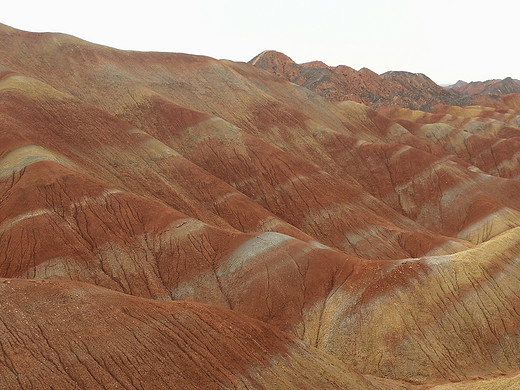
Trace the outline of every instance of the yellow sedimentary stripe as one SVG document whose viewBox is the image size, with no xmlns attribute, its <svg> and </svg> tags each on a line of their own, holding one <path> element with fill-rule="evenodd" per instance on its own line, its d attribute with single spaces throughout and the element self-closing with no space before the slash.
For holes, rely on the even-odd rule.
<svg viewBox="0 0 520 390">
<path fill-rule="evenodd" d="M 51 161 L 70 168 L 74 167 L 76 165 L 66 158 L 37 145 L 27 145 L 14 150 L 7 154 L 0 162 L 0 178 L 10 177 L 13 174 L 32 164 L 42 161 Z"/>
</svg>

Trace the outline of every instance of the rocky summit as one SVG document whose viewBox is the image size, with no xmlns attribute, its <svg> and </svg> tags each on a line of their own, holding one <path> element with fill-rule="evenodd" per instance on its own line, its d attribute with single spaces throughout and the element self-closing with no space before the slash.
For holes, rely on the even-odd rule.
<svg viewBox="0 0 520 390">
<path fill-rule="evenodd" d="M 0 24 L 0 389 L 441 389 L 518 389 L 520 384 L 520 96 L 515 79 L 481 83 L 460 83 L 450 88 L 440 87 L 425 75 L 402 72 L 375 73 L 370 70 L 328 66 L 319 61 L 299 65 L 282 53 L 263 52 L 247 64 L 184 54 L 121 51 L 61 34 L 23 32 Z"/>
</svg>

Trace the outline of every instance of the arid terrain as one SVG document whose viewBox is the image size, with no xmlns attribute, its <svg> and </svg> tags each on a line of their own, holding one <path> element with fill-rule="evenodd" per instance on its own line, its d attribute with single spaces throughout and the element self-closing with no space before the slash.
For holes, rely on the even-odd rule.
<svg viewBox="0 0 520 390">
<path fill-rule="evenodd" d="M 449 88 L 440 87 L 424 75 L 396 71 L 379 75 L 365 68 L 330 67 L 320 62 L 297 64 L 284 54 L 266 50 L 247 64 L 185 54 L 121 51 L 61 34 L 24 32 L 0 24 L 0 389 L 443 389 L 520 389 L 520 84 L 514 79 L 455 84 Z"/>
</svg>

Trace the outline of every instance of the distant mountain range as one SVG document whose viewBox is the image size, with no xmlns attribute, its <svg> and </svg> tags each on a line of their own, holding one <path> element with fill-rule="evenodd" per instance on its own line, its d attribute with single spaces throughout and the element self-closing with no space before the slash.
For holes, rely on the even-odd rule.
<svg viewBox="0 0 520 390">
<path fill-rule="evenodd" d="M 264 51 L 249 61 L 253 65 L 276 74 L 278 76 L 314 91 L 331 101 L 339 101 L 350 100 L 370 105 L 396 105 L 413 109 L 430 110 L 437 104 L 459 105 L 463 106 L 481 103 L 485 100 L 487 105 L 500 104 L 497 97 L 507 94 L 520 92 L 520 83 L 510 78 L 480 82 L 467 83 L 460 81 L 453 85 L 446 88 L 438 85 L 424 74 L 399 71 L 390 71 L 380 75 L 366 68 L 357 71 L 347 66 L 330 67 L 320 61 L 298 64 L 285 54 L 274 51 Z"/>
<path fill-rule="evenodd" d="M 491 95 L 500 96 L 515 93 L 520 93 L 520 80 L 518 80 L 508 77 L 501 80 L 497 79 L 484 81 L 465 82 L 461 80 L 448 88 L 452 89 L 468 95 Z"/>
</svg>

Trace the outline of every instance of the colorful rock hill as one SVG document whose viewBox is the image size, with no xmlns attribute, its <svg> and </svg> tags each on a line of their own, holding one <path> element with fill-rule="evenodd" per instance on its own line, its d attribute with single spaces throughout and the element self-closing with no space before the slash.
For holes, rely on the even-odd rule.
<svg viewBox="0 0 520 390">
<path fill-rule="evenodd" d="M 520 370 L 520 216 L 518 142 L 520 131 L 520 95 L 504 95 L 492 106 L 454 106 L 424 97 L 431 113 L 382 104 L 377 110 L 361 103 L 328 96 L 332 102 L 298 82 L 300 69 L 281 56 L 271 57 L 279 74 L 293 77 L 296 84 L 256 67 L 267 58 L 264 52 L 253 65 L 182 54 L 127 52 L 92 44 L 66 35 L 25 33 L 0 24 L 0 330 L 0 387 L 9 389 L 84 388 L 388 389 L 515 388 Z M 420 75 L 405 88 L 420 97 L 429 79 Z M 397 73 L 374 77 L 374 91 L 389 82 L 401 84 Z M 338 72 L 318 63 L 306 67 Z"/>
</svg>

